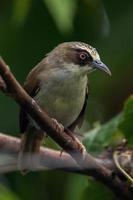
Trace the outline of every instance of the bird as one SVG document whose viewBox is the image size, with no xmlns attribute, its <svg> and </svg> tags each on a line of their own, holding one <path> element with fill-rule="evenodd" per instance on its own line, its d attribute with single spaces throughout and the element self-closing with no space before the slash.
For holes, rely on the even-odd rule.
<svg viewBox="0 0 133 200">
<path fill-rule="evenodd" d="M 87 103 L 89 87 L 88 75 L 92 72 L 98 69 L 104 72 L 109 75 L 111 75 L 111 72 L 107 66 L 102 62 L 98 53 L 96 49 L 90 45 L 83 42 L 65 42 L 58 45 L 39 62 L 29 73 L 24 84 L 24 88 L 29 95 L 37 102 L 40 107 L 46 111 L 53 121 L 54 125 L 59 131 L 63 131 L 63 128 L 67 130 L 74 131 L 78 127 L 80 128 L 83 121 Z M 41 145 L 43 140 L 47 134 L 43 131 L 33 119 L 25 112 L 24 108 L 21 108 L 20 113 L 20 132 L 22 133 L 21 144 L 19 155 L 19 168 L 22 173 L 25 173 L 30 166 L 32 162 L 32 154 L 38 154 Z M 27 157 L 24 155 L 28 155 Z"/>
</svg>

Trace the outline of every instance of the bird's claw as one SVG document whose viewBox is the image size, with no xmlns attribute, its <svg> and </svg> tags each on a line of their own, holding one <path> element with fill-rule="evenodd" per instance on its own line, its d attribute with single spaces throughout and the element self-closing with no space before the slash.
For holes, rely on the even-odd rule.
<svg viewBox="0 0 133 200">
<path fill-rule="evenodd" d="M 52 118 L 52 124 L 55 130 L 60 133 L 60 134 L 64 132 L 64 126 L 56 120 L 57 119 Z"/>
<path fill-rule="evenodd" d="M 75 140 L 78 146 L 78 149 L 84 156 L 86 152 L 86 149 L 84 145 L 82 143 L 78 138 L 79 137 L 75 137 L 77 136 L 75 135 L 68 129 L 66 129 L 66 133 L 71 137 L 74 142 Z"/>
<path fill-rule="evenodd" d="M 75 139 L 78 145 L 78 148 L 80 152 L 84 155 L 86 153 L 86 149 L 84 145 L 83 146 L 82 142 L 80 142 L 78 138 L 75 136 Z"/>
</svg>

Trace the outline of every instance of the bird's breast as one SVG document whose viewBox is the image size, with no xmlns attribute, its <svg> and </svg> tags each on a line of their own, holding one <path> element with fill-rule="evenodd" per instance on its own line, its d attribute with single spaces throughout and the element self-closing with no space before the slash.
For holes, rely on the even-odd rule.
<svg viewBox="0 0 133 200">
<path fill-rule="evenodd" d="M 86 92 L 87 82 L 87 76 L 77 76 L 73 77 L 65 76 L 65 75 L 62 77 L 54 77 L 50 80 L 46 82 L 42 82 L 41 88 L 39 92 L 36 96 L 35 99 L 41 107 L 45 109 L 51 117 L 56 119 L 66 127 L 67 127 L 73 123 L 77 118 L 81 111 L 84 104 Z"/>
</svg>

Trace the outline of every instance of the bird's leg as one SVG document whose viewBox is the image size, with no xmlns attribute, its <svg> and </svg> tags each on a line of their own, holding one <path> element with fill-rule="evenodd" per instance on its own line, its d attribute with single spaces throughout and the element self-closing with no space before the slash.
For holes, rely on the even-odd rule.
<svg viewBox="0 0 133 200">
<path fill-rule="evenodd" d="M 64 151 L 62 148 L 60 151 L 60 156 L 61 158 L 62 154 Z"/>
</svg>

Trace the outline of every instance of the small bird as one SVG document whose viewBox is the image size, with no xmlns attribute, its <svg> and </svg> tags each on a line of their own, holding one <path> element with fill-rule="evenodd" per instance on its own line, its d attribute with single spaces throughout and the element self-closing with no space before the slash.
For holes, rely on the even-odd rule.
<svg viewBox="0 0 133 200">
<path fill-rule="evenodd" d="M 24 85 L 24 88 L 31 97 L 38 103 L 41 108 L 45 110 L 52 119 L 55 126 L 58 130 L 68 129 L 74 131 L 76 127 L 81 125 L 86 108 L 87 103 L 88 91 L 88 74 L 93 71 L 97 69 L 103 71 L 109 75 L 112 75 L 109 69 L 100 59 L 100 57 L 96 49 L 89 45 L 85 43 L 81 42 L 66 42 L 60 44 L 56 47 L 49 53 L 45 57 L 41 62 L 34 67 L 28 75 Z M 40 129 L 40 128 L 36 123 L 22 108 L 20 112 L 20 130 L 22 134 L 21 145 L 19 156 L 19 167 L 22 173 L 31 165 L 32 160 L 31 155 L 39 152 L 39 149 L 45 135 L 44 131 Z M 25 155 L 28 155 L 26 159 Z"/>
</svg>

